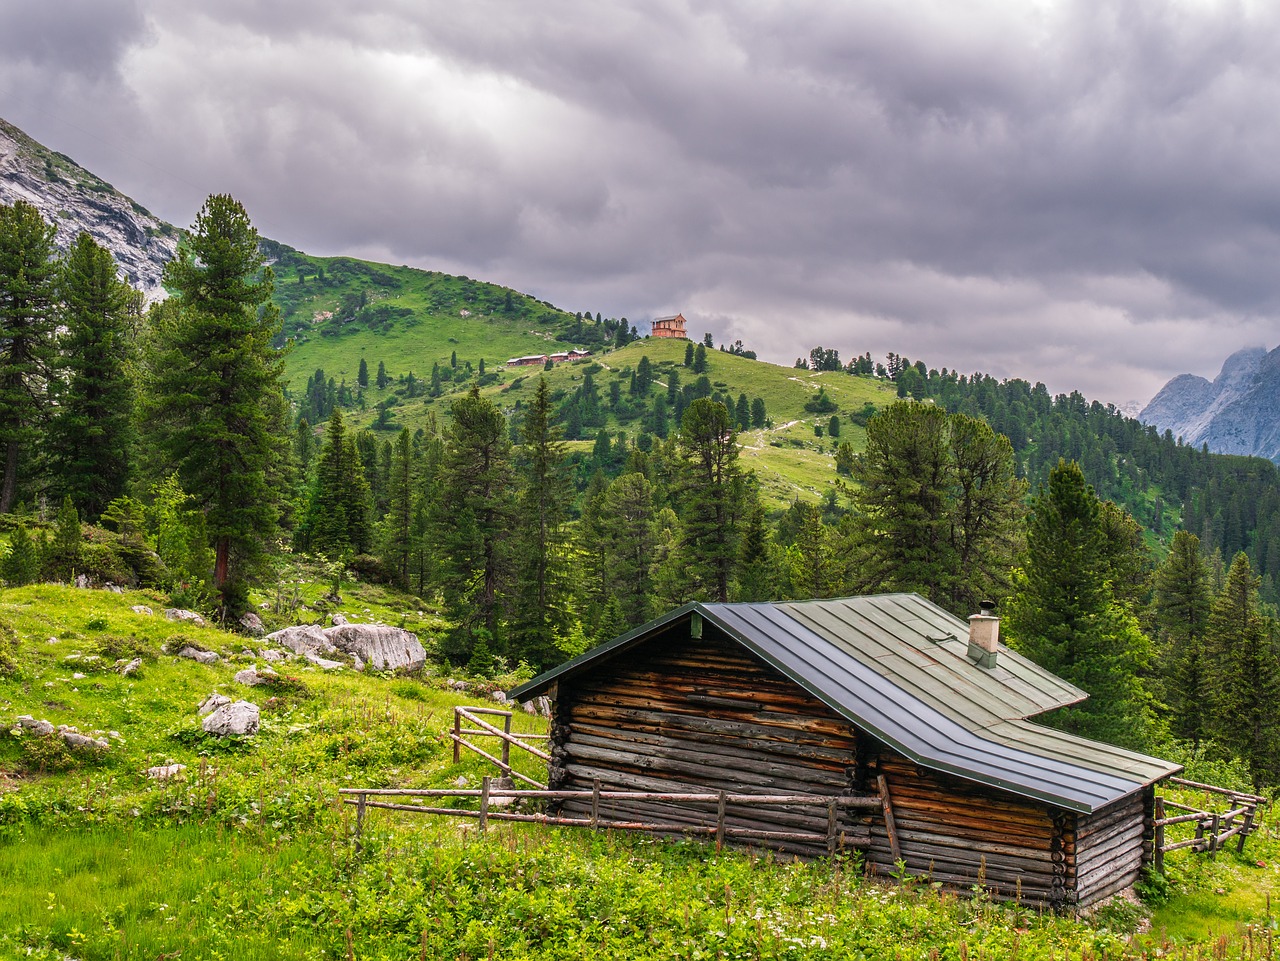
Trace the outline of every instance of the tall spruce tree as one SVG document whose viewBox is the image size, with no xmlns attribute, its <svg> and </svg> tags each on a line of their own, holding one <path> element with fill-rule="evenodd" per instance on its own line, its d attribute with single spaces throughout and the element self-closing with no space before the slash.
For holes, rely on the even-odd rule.
<svg viewBox="0 0 1280 961">
<path fill-rule="evenodd" d="M 259 237 L 243 207 L 228 195 L 213 195 L 207 199 L 176 259 L 165 267 L 164 282 L 173 291 L 172 306 L 153 312 L 152 340 L 149 358 L 147 412 L 159 444 L 179 473 L 183 486 L 203 512 L 215 554 L 212 585 L 219 594 L 224 617 L 235 615 L 247 602 L 247 578 L 275 538 L 279 516 L 276 473 L 281 462 L 290 462 L 284 440 L 283 360 L 271 343 L 280 330 L 279 312 L 270 302 L 274 278 L 259 249 Z"/>
<path fill-rule="evenodd" d="M 507 541 L 513 520 L 513 480 L 510 443 L 503 413 L 473 385 L 471 390 L 452 404 L 452 423 L 446 433 L 439 506 L 436 521 L 441 559 L 439 576 L 446 612 L 456 626 L 448 639 L 446 653 L 459 665 L 467 662 L 478 637 L 485 636 L 495 653 L 506 653 L 501 633 L 502 603 L 510 583 L 510 560 Z"/>
<path fill-rule="evenodd" d="M 140 309 L 140 296 L 117 277 L 113 256 L 86 233 L 80 233 L 61 263 L 58 286 L 63 332 L 59 339 L 62 382 L 56 393 L 56 409 L 49 425 L 46 448 L 54 493 L 69 496 L 87 518 L 98 518 L 110 502 L 124 494 L 130 479 L 135 391 L 132 364 L 132 327 Z"/>
<path fill-rule="evenodd" d="M 1046 717 L 1047 722 L 1081 735 L 1133 747 L 1143 747 L 1148 733 L 1148 700 L 1138 677 L 1149 661 L 1149 644 L 1132 614 L 1114 599 L 1107 577 L 1099 501 L 1076 462 L 1061 461 L 1050 474 L 1047 487 L 1034 498 L 1027 530 L 1027 543 L 1022 565 L 1014 574 L 1014 591 L 1006 606 L 1002 633 L 1017 651 L 1090 694 L 1080 705 L 1059 709 Z"/>
<path fill-rule="evenodd" d="M 38 423 L 47 405 L 47 390 L 54 359 L 54 337 L 57 324 L 54 307 L 56 268 L 53 243 L 57 228 L 45 222 L 36 207 L 20 199 L 11 206 L 0 205 L 0 442 L 4 448 L 3 480 L 0 484 L 0 513 L 9 513 L 16 503 L 20 476 L 25 468 L 26 453 L 36 436 Z"/>
<path fill-rule="evenodd" d="M 658 538 L 655 522 L 654 487 L 642 473 L 624 473 L 614 480 L 604 495 L 603 512 L 604 522 L 597 533 L 603 540 L 604 560 L 603 573 L 606 583 L 605 596 L 617 602 L 625 630 L 643 624 L 655 614 L 653 603 L 653 560 Z"/>
<path fill-rule="evenodd" d="M 388 507 L 382 522 L 382 556 L 386 565 L 393 572 L 400 589 L 409 589 L 410 560 L 413 554 L 414 542 L 416 457 L 410 432 L 406 428 L 401 430 L 391 451 L 387 482 L 387 495 Z"/>
<path fill-rule="evenodd" d="M 679 442 L 683 460 L 679 498 L 683 535 L 682 548 L 695 589 L 705 599 L 727 602 L 737 562 L 740 508 L 744 491 L 731 415 L 725 405 L 706 398 L 698 398 L 692 402 L 684 414 Z"/>
<path fill-rule="evenodd" d="M 1207 716 L 1209 665 L 1206 652 L 1210 612 L 1213 605 L 1209 568 L 1199 549 L 1199 538 L 1187 531 L 1179 531 L 1174 534 L 1165 562 L 1156 570 L 1154 600 L 1162 699 L 1169 711 L 1170 728 L 1175 735 L 1190 740 L 1196 748 L 1207 735 Z"/>
<path fill-rule="evenodd" d="M 299 529 L 299 540 L 304 549 L 338 559 L 365 553 L 371 548 L 372 536 L 369 520 L 371 494 L 366 471 L 355 439 L 347 432 L 340 408 L 335 407 L 326 426 L 323 446 L 316 461 L 316 469 Z"/>
<path fill-rule="evenodd" d="M 1280 694 L 1280 664 L 1276 655 L 1276 624 L 1261 614 L 1258 605 L 1259 578 L 1255 577 L 1246 553 L 1240 551 L 1233 560 L 1224 587 L 1211 608 L 1208 625 L 1214 669 L 1210 674 L 1210 718 L 1213 737 L 1248 764 L 1256 791 L 1280 779 L 1280 718 L 1275 707 Z"/>
<path fill-rule="evenodd" d="M 899 401 L 888 406 L 868 422 L 866 451 L 852 463 L 854 513 L 846 526 L 848 552 L 855 558 L 853 587 L 861 592 L 915 591 L 960 615 L 974 612 L 980 599 L 1003 593 L 1018 540 L 1018 524 L 1025 485 L 1016 478 L 1010 443 L 981 421 L 927 404 Z"/>
<path fill-rule="evenodd" d="M 563 444 L 554 422 L 555 410 L 545 378 L 539 377 L 537 387 L 524 419 L 521 444 L 516 453 L 519 492 L 513 542 L 515 584 L 510 604 L 510 647 L 513 655 L 537 667 L 546 667 L 558 660 L 557 640 L 567 635 L 571 620 L 569 604 L 571 594 L 569 513 L 574 494 Z"/>
</svg>

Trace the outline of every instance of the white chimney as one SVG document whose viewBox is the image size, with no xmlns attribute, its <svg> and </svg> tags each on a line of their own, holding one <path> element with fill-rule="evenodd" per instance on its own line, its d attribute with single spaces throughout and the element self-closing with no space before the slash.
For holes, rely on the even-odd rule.
<svg viewBox="0 0 1280 961">
<path fill-rule="evenodd" d="M 978 666 L 990 669 L 996 666 L 999 635 L 999 618 L 993 615 L 994 603 L 984 600 L 980 605 L 981 613 L 969 617 L 969 634 L 968 657 Z"/>
</svg>

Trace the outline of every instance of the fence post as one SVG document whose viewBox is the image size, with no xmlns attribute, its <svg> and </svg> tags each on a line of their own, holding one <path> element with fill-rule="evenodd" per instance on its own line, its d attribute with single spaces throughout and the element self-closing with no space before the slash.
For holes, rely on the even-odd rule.
<svg viewBox="0 0 1280 961">
<path fill-rule="evenodd" d="M 1165 815 L 1163 798 L 1157 796 L 1154 801 L 1153 813 L 1155 822 L 1153 834 L 1153 866 L 1155 871 L 1163 875 L 1164 871 L 1164 851 L 1165 829 L 1161 822 Z"/>
<path fill-rule="evenodd" d="M 1237 849 L 1237 853 L 1243 854 L 1247 837 L 1253 831 L 1253 822 L 1256 809 L 1256 803 L 1249 803 L 1245 812 L 1243 822 L 1239 836 Z"/>
<path fill-rule="evenodd" d="M 718 792 L 717 809 L 716 834 L 716 849 L 718 854 L 722 849 L 725 837 L 726 799 L 725 792 L 722 790 Z"/>
<path fill-rule="evenodd" d="M 460 762 L 461 740 L 461 716 L 456 706 L 454 709 L 454 719 L 453 732 L 454 736 L 453 743 L 453 761 L 455 765 Z"/>
<path fill-rule="evenodd" d="M 483 837 L 487 830 L 487 824 L 489 809 L 489 797 L 491 785 L 491 777 L 485 776 L 482 781 L 480 801 L 479 826 L 479 831 Z"/>
<path fill-rule="evenodd" d="M 598 827 L 601 783 L 599 778 L 593 778 L 590 819 L 590 827 L 594 832 Z"/>
<path fill-rule="evenodd" d="M 1218 812 L 1212 813 L 1211 828 L 1211 832 L 1209 840 L 1209 852 L 1211 861 L 1215 859 L 1219 843 L 1218 835 L 1220 826 L 1220 816 Z"/>
<path fill-rule="evenodd" d="M 503 775 L 510 776 L 511 769 L 510 764 L 510 742 L 509 738 L 511 733 L 512 719 L 512 714 L 508 713 L 504 719 L 504 732 L 508 736 L 502 739 L 502 749 Z"/>
<path fill-rule="evenodd" d="M 837 811 L 837 801 L 834 796 L 828 801 L 827 822 L 827 847 L 828 855 L 831 856 L 836 853 L 837 841 L 837 826 L 838 822 Z"/>
<path fill-rule="evenodd" d="M 356 841 L 355 847 L 358 854 L 362 848 L 361 840 L 363 824 L 366 810 L 366 794 L 362 792 L 358 796 L 356 824 L 356 829 L 355 831 Z"/>
</svg>

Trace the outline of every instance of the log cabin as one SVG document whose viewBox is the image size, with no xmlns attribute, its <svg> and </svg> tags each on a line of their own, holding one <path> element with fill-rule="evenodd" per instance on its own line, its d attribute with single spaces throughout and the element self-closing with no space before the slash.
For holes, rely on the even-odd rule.
<svg viewBox="0 0 1280 961">
<path fill-rule="evenodd" d="M 1152 858 L 1154 785 L 1181 766 L 1052 729 L 1030 719 L 1088 696 L 999 642 L 997 618 L 983 612 L 964 622 L 914 593 L 829 600 L 757 603 L 690 603 L 549 671 L 509 693 L 516 701 L 549 694 L 553 699 L 550 789 L 670 792 L 880 797 L 883 814 L 850 808 L 841 815 L 841 837 L 878 874 L 906 872 L 964 890 L 980 885 L 992 896 L 1058 909 L 1082 909 L 1131 885 Z M 759 830 L 814 831 L 814 841 L 770 845 L 803 858 L 825 854 L 826 814 L 811 808 L 752 808 L 728 813 L 730 824 Z M 600 817 L 704 826 L 716 814 L 690 806 L 619 800 L 600 806 Z M 581 815 L 585 802 L 567 801 L 563 813 Z"/>
</svg>

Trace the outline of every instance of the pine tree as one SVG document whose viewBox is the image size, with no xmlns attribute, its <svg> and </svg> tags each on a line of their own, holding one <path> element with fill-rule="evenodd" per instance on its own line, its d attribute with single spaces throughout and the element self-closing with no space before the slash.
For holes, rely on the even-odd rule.
<svg viewBox="0 0 1280 961">
<path fill-rule="evenodd" d="M 369 372 L 367 362 L 364 358 L 360 358 L 357 377 L 357 382 L 360 387 L 365 388 L 369 387 Z"/>
<path fill-rule="evenodd" d="M 139 307 L 139 296 L 116 277 L 116 266 L 110 253 L 85 233 L 80 234 L 62 261 L 58 285 L 64 331 L 60 339 L 63 384 L 57 392 L 57 409 L 50 423 L 46 444 L 54 493 L 69 495 L 86 517 L 97 518 L 111 501 L 125 493 L 129 481 L 133 439 L 134 387 L 131 366 L 131 327 Z"/>
<path fill-rule="evenodd" d="M 654 527 L 654 487 L 642 473 L 625 473 L 614 480 L 604 497 L 603 515 L 608 521 L 596 532 L 604 541 L 604 559 L 603 572 L 606 584 L 606 596 L 617 601 L 624 630 L 644 624 L 656 613 L 653 608 L 652 565 L 658 535 Z"/>
<path fill-rule="evenodd" d="M 681 546 L 694 581 L 705 598 L 727 602 L 736 564 L 739 498 L 742 493 L 736 440 L 727 408 L 706 398 L 693 400 L 684 415 L 680 438 L 683 461 L 680 489 L 681 516 L 685 536 Z"/>
<path fill-rule="evenodd" d="M 1007 605 L 1001 631 L 1018 652 L 1090 694 L 1082 704 L 1053 712 L 1046 720 L 1066 730 L 1091 738 L 1136 747 L 1143 746 L 1147 733 L 1147 699 L 1138 678 L 1148 659 L 1147 643 L 1134 618 L 1113 597 L 1106 577 L 1099 502 L 1077 463 L 1062 461 L 1049 475 L 1048 486 L 1033 500 L 1023 564 L 1015 574 L 1014 592 Z"/>
<path fill-rule="evenodd" d="M 375 384 L 378 390 L 385 390 L 390 381 L 384 362 L 380 361 L 378 365 Z"/>
<path fill-rule="evenodd" d="M 501 605 L 510 581 L 510 563 L 506 541 L 513 521 L 513 484 L 510 443 L 502 413 L 474 387 L 452 405 L 453 422 L 447 430 L 439 516 L 436 520 L 442 558 L 440 577 L 446 612 L 456 626 L 448 641 L 447 652 L 452 658 L 464 660 L 470 656 L 474 627 L 486 630 L 497 653 L 504 651 L 500 635 Z"/>
<path fill-rule="evenodd" d="M 695 347 L 692 368 L 693 372 L 697 374 L 703 374 L 707 372 L 708 368 L 708 361 L 705 345 L 699 344 Z"/>
<path fill-rule="evenodd" d="M 1186 531 L 1177 531 L 1173 537 L 1168 555 L 1155 576 L 1155 620 L 1159 630 L 1159 660 L 1163 699 L 1170 712 L 1170 725 L 1174 735 L 1191 740 L 1197 748 L 1206 735 L 1205 705 L 1208 700 L 1208 664 L 1206 653 L 1209 616 L 1213 603 L 1208 566 L 1199 551 L 1199 538 Z"/>
<path fill-rule="evenodd" d="M 691 368 L 694 364 L 696 354 L 694 345 L 691 341 L 686 344 L 686 348 L 683 363 L 686 368 Z"/>
<path fill-rule="evenodd" d="M 1276 625 L 1260 614 L 1257 595 L 1259 579 L 1254 576 L 1247 555 L 1240 551 L 1232 562 L 1225 585 L 1210 610 L 1208 626 L 1214 670 L 1210 675 L 1210 726 L 1215 738 L 1248 764 L 1256 791 L 1280 777 L 1280 719 L 1275 708 L 1280 692 L 1280 670 L 1275 643 Z"/>
<path fill-rule="evenodd" d="M 71 499 L 68 495 L 63 501 L 55 521 L 54 535 L 49 547 L 43 566 L 48 575 L 59 580 L 70 580 L 79 569 L 82 555 L 84 538 L 79 516 Z"/>
<path fill-rule="evenodd" d="M 574 492 L 569 476 L 564 445 L 555 426 L 550 388 L 541 376 L 524 419 L 522 443 L 517 452 L 517 471 L 520 483 L 514 537 L 515 580 L 511 608 L 510 645 L 513 655 L 539 667 L 549 666 L 558 659 L 557 639 L 566 635 L 570 624 L 570 533 L 567 525 Z"/>
<path fill-rule="evenodd" d="M 36 207 L 21 200 L 10 206 L 0 205 L 0 441 L 4 446 L 3 482 L 0 486 L 0 513 L 10 513 L 16 500 L 26 450 L 35 438 L 38 420 L 46 404 L 46 393 L 54 357 L 54 336 L 57 324 L 54 307 L 56 269 L 53 242 L 57 229 L 44 221 Z"/>
<path fill-rule="evenodd" d="M 407 428 L 401 430 L 391 451 L 387 482 L 388 508 L 382 524 L 382 556 L 388 568 L 395 573 L 398 585 L 403 589 L 408 589 L 410 559 L 413 552 L 415 488 L 415 461 L 411 436 Z"/>
<path fill-rule="evenodd" d="M 646 355 L 642 355 L 638 363 L 635 373 L 635 387 L 633 392 L 641 397 L 647 397 L 653 382 L 653 372 L 651 363 Z"/>
<path fill-rule="evenodd" d="M 325 431 L 324 443 L 316 462 L 316 470 L 299 530 L 299 540 L 304 549 L 323 554 L 335 560 L 366 552 L 370 549 L 372 537 L 369 521 L 371 495 L 367 473 L 356 440 L 347 433 L 340 408 L 334 407 Z"/>
<path fill-rule="evenodd" d="M 747 514 L 743 531 L 735 595 L 737 601 L 765 601 L 775 597 L 775 575 L 769 549 L 769 537 L 764 507 L 757 502 Z"/>
<path fill-rule="evenodd" d="M 736 426 L 738 431 L 745 431 L 751 429 L 751 422 L 750 403 L 745 393 L 740 393 L 735 410 Z"/>
<path fill-rule="evenodd" d="M 0 576 L 9 587 L 17 587 L 36 582 L 40 573 L 40 560 L 38 552 L 25 524 L 19 523 L 10 536 L 9 550 L 0 561 Z"/>
<path fill-rule="evenodd" d="M 242 206 L 228 195 L 212 195 L 206 202 L 176 259 L 165 266 L 165 284 L 176 294 L 168 308 L 154 311 L 147 412 L 162 449 L 176 466 L 184 486 L 203 511 L 215 552 L 213 585 L 220 595 L 224 618 L 236 615 L 246 605 L 247 578 L 276 536 L 278 516 L 279 466 L 289 462 L 284 441 L 283 360 L 271 343 L 280 330 L 279 313 L 270 300 L 274 278 L 259 249 L 259 237 Z"/>
<path fill-rule="evenodd" d="M 759 429 L 766 427 L 767 415 L 766 406 L 763 398 L 757 397 L 752 401 L 751 414 L 752 428 Z"/>
</svg>

